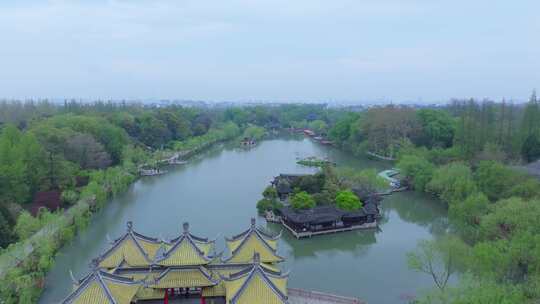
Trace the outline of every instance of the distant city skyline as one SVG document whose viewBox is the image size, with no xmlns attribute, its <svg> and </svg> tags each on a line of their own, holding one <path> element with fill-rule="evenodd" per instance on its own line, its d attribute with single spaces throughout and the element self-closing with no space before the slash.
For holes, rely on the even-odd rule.
<svg viewBox="0 0 540 304">
<path fill-rule="evenodd" d="M 273 0 L 189 1 L 157 0 L 107 0 L 85 1 L 51 0 L 47 1 L 23 0 L 0 4 L 0 99 L 24 99 L 35 98 L 102 100 L 200 100 L 208 102 L 236 101 L 360 103 L 381 101 L 425 103 L 444 103 L 453 98 L 487 98 L 498 101 L 504 98 L 521 102 L 527 100 L 533 89 L 540 89 L 540 17 L 540 2 L 531 0 L 514 1 L 488 0 L 467 1 L 383 0 L 301 0 L 295 1 Z"/>
</svg>

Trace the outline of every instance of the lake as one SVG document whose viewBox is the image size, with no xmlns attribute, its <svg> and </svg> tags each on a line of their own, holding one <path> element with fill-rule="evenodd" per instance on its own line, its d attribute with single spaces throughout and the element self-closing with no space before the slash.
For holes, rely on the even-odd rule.
<svg viewBox="0 0 540 304">
<path fill-rule="evenodd" d="M 88 273 L 90 261 L 108 248 L 108 239 L 115 239 L 126 231 L 126 221 L 133 221 L 134 229 L 143 234 L 168 238 L 180 235 L 182 223 L 188 221 L 194 234 L 211 238 L 218 237 L 217 246 L 219 250 L 225 248 L 224 236 L 231 236 L 241 232 L 249 227 L 251 217 L 257 216 L 256 203 L 261 197 L 261 192 L 278 173 L 310 173 L 316 170 L 296 164 L 297 158 L 311 156 L 328 157 L 338 164 L 361 169 L 365 168 L 388 169 L 390 164 L 356 157 L 331 147 L 320 145 L 306 138 L 288 136 L 264 141 L 249 149 L 240 148 L 231 143 L 218 145 L 191 159 L 188 164 L 174 167 L 165 175 L 143 178 L 134 183 L 126 192 L 110 200 L 103 209 L 93 215 L 89 226 L 70 243 L 60 250 L 55 264 L 47 276 L 45 289 L 39 303 L 57 303 L 67 296 L 72 289 L 70 269 L 78 279 Z M 297 240 L 284 230 L 278 253 L 288 260 L 280 267 L 291 272 L 288 286 L 358 297 L 372 304 L 407 303 L 403 298 L 433 286 L 432 279 L 428 276 L 407 269 L 406 252 L 413 250 L 418 240 L 434 238 L 445 230 L 447 219 L 446 210 L 435 200 L 428 196 L 412 192 L 401 192 L 385 198 L 381 205 L 382 218 L 378 230 L 356 231 Z M 258 224 L 278 233 L 282 227 L 275 224 L 268 224 L 259 216 Z"/>
</svg>

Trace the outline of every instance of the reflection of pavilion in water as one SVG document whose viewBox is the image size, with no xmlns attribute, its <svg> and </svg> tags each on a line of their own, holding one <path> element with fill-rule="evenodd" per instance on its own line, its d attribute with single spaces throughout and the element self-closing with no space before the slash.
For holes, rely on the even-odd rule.
<svg viewBox="0 0 540 304">
<path fill-rule="evenodd" d="M 339 234 L 335 234 L 318 236 L 315 238 L 306 238 L 299 240 L 292 235 L 287 233 L 283 234 L 281 239 L 292 248 L 290 255 L 297 259 L 315 257 L 317 253 L 335 251 L 337 250 L 351 252 L 356 257 L 360 257 L 367 253 L 370 246 L 376 243 L 376 235 L 379 231 L 375 229 L 367 230 L 343 232 Z M 281 230 L 282 226 L 278 224 L 268 224 L 267 227 L 268 230 L 275 233 Z"/>
</svg>

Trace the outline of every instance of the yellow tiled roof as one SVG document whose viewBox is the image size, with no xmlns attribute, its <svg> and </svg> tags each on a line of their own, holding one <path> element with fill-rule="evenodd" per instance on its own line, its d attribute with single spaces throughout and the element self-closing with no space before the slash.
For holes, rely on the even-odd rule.
<svg viewBox="0 0 540 304">
<path fill-rule="evenodd" d="M 281 257 L 259 237 L 255 234 L 250 234 L 245 238 L 243 239 L 241 244 L 232 252 L 232 256 L 225 261 L 231 263 L 249 263 L 252 259 L 254 253 L 258 252 L 261 257 L 261 261 L 268 263 L 274 263 L 283 261 L 283 258 Z"/>
<path fill-rule="evenodd" d="M 271 236 L 257 227 L 256 227 L 254 218 L 252 220 L 250 228 L 242 233 L 230 238 L 226 238 L 227 246 L 231 253 L 231 257 L 225 260 L 226 262 L 235 263 L 249 263 L 251 260 L 255 252 L 260 252 L 262 262 L 273 263 L 280 262 L 284 259 L 276 254 L 278 241 L 281 235 Z"/>
<path fill-rule="evenodd" d="M 139 289 L 140 290 L 136 293 L 135 298 L 137 300 L 142 300 L 159 299 L 163 299 L 164 297 L 164 293 L 165 291 L 161 289 L 158 289 L 143 287 Z"/>
<path fill-rule="evenodd" d="M 135 295 L 141 286 L 140 282 L 135 281 L 111 274 L 98 270 L 97 270 L 78 282 L 75 291 L 62 302 L 65 304 L 130 304 Z"/>
<path fill-rule="evenodd" d="M 211 274 L 202 267 L 195 268 L 184 268 L 176 269 L 170 268 L 166 270 L 163 274 L 158 277 L 155 284 L 151 284 L 150 287 L 157 288 L 177 288 L 200 287 L 214 286 L 218 282 L 211 280 Z"/>
<path fill-rule="evenodd" d="M 134 239 L 130 237 L 126 237 L 120 241 L 116 244 L 100 258 L 99 267 L 106 268 L 114 268 L 120 265 L 124 261 L 130 266 L 147 266 L 151 264 L 150 260 L 136 243 Z"/>
<path fill-rule="evenodd" d="M 131 284 L 129 285 L 117 283 L 111 281 L 106 283 L 109 290 L 114 299 L 117 304 L 129 304 L 141 286 L 139 285 Z M 95 303 L 97 302 L 92 302 Z"/>
<path fill-rule="evenodd" d="M 111 303 L 106 293 L 103 289 L 98 282 L 93 282 L 89 284 L 89 286 L 73 301 L 68 303 L 78 304 L 97 303 Z"/>
<path fill-rule="evenodd" d="M 255 276 L 246 287 L 241 294 L 238 295 L 237 299 L 230 302 L 237 304 L 248 304 L 257 303 L 260 299 L 264 299 L 264 304 L 280 304 L 287 303 L 279 295 L 270 289 L 260 276 Z M 228 294 L 227 299 L 229 300 Z"/>
<path fill-rule="evenodd" d="M 148 237 L 133 231 L 131 222 L 128 222 L 128 229 L 125 234 L 114 242 L 111 248 L 106 251 L 103 255 L 99 257 L 99 267 L 111 269 L 119 266 L 126 267 L 130 267 L 147 266 L 151 264 L 160 247 L 164 245 L 162 241 L 160 241 L 156 238 Z M 128 264 L 124 266 L 122 263 Z"/>
<path fill-rule="evenodd" d="M 206 256 L 204 251 L 200 249 L 194 241 L 187 235 L 186 235 L 177 240 L 177 241 L 171 248 L 164 253 L 164 256 L 157 259 L 156 263 L 160 265 L 167 266 L 174 266 L 197 265 L 203 265 L 209 263 L 211 259 L 207 256 Z"/>
<path fill-rule="evenodd" d="M 238 304 L 257 303 L 264 298 L 264 303 L 273 304 L 279 304 L 286 303 L 287 297 L 287 276 L 280 273 L 268 269 L 257 261 L 255 264 L 239 272 L 231 274 L 228 278 L 224 278 L 224 284 L 227 303 Z"/>
</svg>

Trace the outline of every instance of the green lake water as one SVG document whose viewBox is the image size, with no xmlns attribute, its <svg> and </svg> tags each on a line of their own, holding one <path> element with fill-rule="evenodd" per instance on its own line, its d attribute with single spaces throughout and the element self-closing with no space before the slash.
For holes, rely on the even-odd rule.
<svg viewBox="0 0 540 304">
<path fill-rule="evenodd" d="M 135 230 L 146 235 L 168 238 L 180 235 L 182 222 L 188 221 L 194 234 L 218 239 L 217 244 L 218 250 L 225 248 L 223 237 L 239 233 L 248 228 L 251 217 L 257 216 L 255 204 L 261 197 L 261 192 L 275 176 L 281 173 L 309 173 L 315 170 L 296 164 L 297 158 L 312 156 L 329 157 L 338 164 L 360 169 L 365 168 L 388 169 L 389 165 L 381 162 L 358 158 L 334 148 L 323 146 L 304 138 L 285 138 L 265 140 L 254 147 L 246 150 L 230 144 L 217 146 L 190 160 L 188 164 L 170 168 L 169 173 L 161 176 L 142 178 L 132 185 L 129 190 L 108 202 L 104 208 L 93 216 L 90 225 L 76 237 L 74 241 L 60 250 L 55 265 L 49 273 L 40 303 L 58 303 L 72 291 L 72 284 L 69 274 L 70 269 L 78 279 L 88 273 L 90 261 L 108 248 L 108 238 L 115 239 L 125 232 L 127 221 L 133 221 Z M 402 192 L 383 199 L 381 208 L 383 215 L 378 230 L 348 232 L 297 240 L 284 230 L 278 253 L 288 259 L 280 268 L 291 271 L 289 287 L 301 288 L 358 297 L 372 304 L 407 303 L 403 298 L 433 286 L 430 277 L 408 270 L 406 260 L 406 252 L 414 249 L 418 240 L 434 238 L 445 230 L 447 221 L 446 210 L 430 197 L 412 192 Z M 258 224 L 276 232 L 282 228 L 278 225 L 268 224 L 259 216 Z"/>
</svg>

